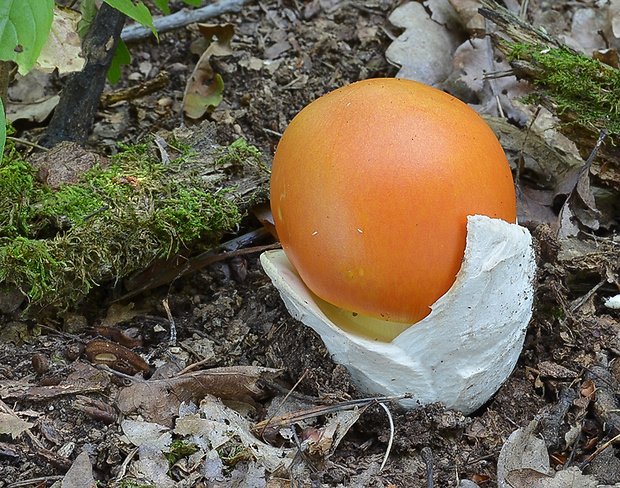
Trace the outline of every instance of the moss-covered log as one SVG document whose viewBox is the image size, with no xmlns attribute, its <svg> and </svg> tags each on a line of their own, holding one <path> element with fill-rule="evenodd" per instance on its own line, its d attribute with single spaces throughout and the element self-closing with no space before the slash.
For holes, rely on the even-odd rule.
<svg viewBox="0 0 620 488">
<path fill-rule="evenodd" d="M 585 159 L 597 143 L 602 130 L 609 134 L 592 167 L 592 173 L 604 184 L 620 191 L 620 149 L 617 142 L 620 137 L 620 71 L 593 58 L 579 53 L 555 40 L 541 30 L 535 28 L 492 0 L 482 0 L 483 7 L 479 12 L 497 25 L 499 30 L 491 35 L 496 45 L 506 56 L 516 76 L 532 83 L 535 92 L 525 101 L 540 104 L 558 116 L 561 123 L 558 129 L 576 143 Z"/>
<path fill-rule="evenodd" d="M 218 147 L 214 142 L 212 131 L 207 128 L 179 131 L 167 138 L 167 144 L 153 138 L 141 144 L 125 148 L 111 160 L 97 163 L 91 169 L 52 186 L 42 181 L 52 178 L 67 157 L 75 159 L 81 149 L 66 143 L 49 153 L 34 166 L 22 160 L 17 152 L 9 147 L 0 166 L 0 286 L 7 291 L 19 289 L 35 304 L 67 307 L 84 297 L 93 286 L 112 280 L 117 281 L 147 267 L 156 260 L 172 258 L 179 254 L 190 255 L 202 252 L 217 245 L 225 234 L 234 233 L 252 205 L 267 198 L 269 173 L 257 150 L 241 140 L 228 147 Z"/>
</svg>

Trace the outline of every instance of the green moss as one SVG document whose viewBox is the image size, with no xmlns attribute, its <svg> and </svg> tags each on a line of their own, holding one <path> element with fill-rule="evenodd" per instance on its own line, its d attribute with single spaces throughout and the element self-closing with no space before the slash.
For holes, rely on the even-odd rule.
<svg viewBox="0 0 620 488">
<path fill-rule="evenodd" d="M 38 199 L 38 193 L 36 189 L 36 171 L 28 164 L 16 157 L 0 162 L 0 237 L 14 237 L 28 233 L 28 224 L 31 202 Z"/>
<path fill-rule="evenodd" d="M 147 266 L 156 259 L 168 257 L 185 249 L 200 252 L 217 244 L 225 233 L 235 231 L 243 215 L 234 194 L 234 186 L 227 187 L 223 176 L 213 171 L 205 178 L 203 161 L 187 147 L 177 144 L 178 158 L 167 162 L 160 162 L 155 144 L 146 143 L 124 148 L 107 168 L 97 166 L 85 173 L 77 183 L 64 185 L 55 192 L 37 180 L 37 172 L 9 148 L 0 166 L 0 287 L 19 287 L 33 302 L 44 305 L 53 303 L 64 307 L 80 299 L 93 287 L 106 280 L 117 280 Z M 211 164 L 216 167 L 220 162 L 214 157 Z"/>
<path fill-rule="evenodd" d="M 29 239 L 22 237 L 17 237 L 12 239 L 4 238 L 0 240 L 0 283 L 12 283 L 18 286 L 21 291 L 35 301 L 42 299 L 46 295 L 55 291 L 54 282 L 56 277 L 62 273 L 64 263 L 60 261 L 54 256 L 53 251 L 45 241 Z"/>
<path fill-rule="evenodd" d="M 120 484 L 120 488 L 156 488 L 156 485 L 138 483 L 140 482 L 137 481 L 132 479 L 123 479 Z"/>
<path fill-rule="evenodd" d="M 247 164 L 247 160 L 251 160 L 256 164 L 263 166 L 260 152 L 254 145 L 249 145 L 245 139 L 239 138 L 228 146 L 225 150 L 225 153 L 217 160 L 217 164 L 222 165 L 228 163 L 232 163 L 237 166 Z"/>
<path fill-rule="evenodd" d="M 170 450 L 166 455 L 166 457 L 171 467 L 182 458 L 189 456 L 199 450 L 197 444 L 185 441 L 176 440 L 171 443 Z"/>
<path fill-rule="evenodd" d="M 565 47 L 556 49 L 545 48 L 528 44 L 509 44 L 508 61 L 523 60 L 531 63 L 536 71 L 534 75 L 534 83 L 537 88 L 536 92 L 525 101 L 537 103 L 544 99 L 549 100 L 556 108 L 556 112 L 560 115 L 570 112 L 571 117 L 576 119 L 570 123 L 578 124 L 596 132 L 605 129 L 611 134 L 620 134 L 620 71 L 596 60 Z"/>
</svg>

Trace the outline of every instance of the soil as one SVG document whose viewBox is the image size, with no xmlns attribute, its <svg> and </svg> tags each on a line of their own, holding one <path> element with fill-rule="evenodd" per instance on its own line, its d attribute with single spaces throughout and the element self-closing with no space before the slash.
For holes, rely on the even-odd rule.
<svg viewBox="0 0 620 488">
<path fill-rule="evenodd" d="M 119 289 L 112 284 L 103 284 L 73 310 L 34 317 L 22 315 L 23 305 L 0 316 L 0 396 L 4 402 L 0 412 L 15 411 L 33 426 L 13 439 L 6 430 L 0 431 L 0 487 L 49 486 L 64 475 L 83 449 L 89 454 L 98 487 L 146 486 L 126 471 L 135 458 L 134 447 L 125 438 L 116 398 L 127 385 L 119 376 L 103 372 L 108 380 L 89 388 L 73 389 L 87 376 L 80 368 L 91 364 L 82 351 L 87 343 L 113 328 L 112 337 L 140 338 L 131 349 L 147 360 L 151 374 L 167 363 L 182 367 L 201 361 L 201 368 L 239 366 L 278 368 L 281 376 L 261 383 L 265 398 L 253 399 L 246 415 L 253 424 L 268 417 L 273 399 L 294 386 L 296 400 L 334 404 L 364 397 L 351 382 L 346 368 L 334 364 L 319 337 L 288 314 L 273 286 L 262 270 L 256 252 L 225 260 L 127 301 L 113 304 Z M 618 311 L 603 306 L 602 297 L 617 293 L 618 247 L 612 239 L 581 239 L 591 251 L 577 253 L 551 237 L 546 225 L 531 229 L 539 245 L 535 308 L 523 352 L 513 373 L 490 402 L 468 417 L 437 404 L 404 411 L 390 404 L 395 431 L 391 436 L 389 419 L 381 406 L 371 402 L 333 452 L 312 458 L 303 455 L 294 471 L 250 477 L 247 473 L 261 464 L 249 458 L 229 463 L 221 478 L 208 481 L 206 475 L 191 477 L 180 463 L 169 471 L 179 486 L 431 487 L 454 487 L 466 479 L 481 487 L 496 486 L 498 453 L 512 432 L 536 419 L 544 419 L 539 427 L 556 468 L 569 461 L 578 466 L 601 444 L 616 435 L 615 417 L 618 370 L 615 359 L 620 353 Z M 239 14 L 226 14 L 216 21 L 234 23 L 236 35 L 234 54 L 211 61 L 225 81 L 224 102 L 208 117 L 215 123 L 220 144 L 228 144 L 241 136 L 258 147 L 269 163 L 280 134 L 295 114 L 315 98 L 347 83 L 371 77 L 395 76 L 397 69 L 386 62 L 384 53 L 392 38 L 385 19 L 399 2 L 390 0 L 355 2 L 307 2 L 271 0 L 248 3 Z M 160 42 L 143 42 L 131 47 L 133 64 L 125 69 L 119 88 L 167 69 L 172 80 L 164 91 L 101 110 L 88 145 L 97 152 L 112 153 L 117 140 L 128 144 L 161 129 L 170 130 L 183 123 L 178 114 L 186 79 L 198 57 L 190 53 L 190 44 L 198 35 L 192 26 L 161 35 Z M 586 462 L 582 467 L 609 485 L 620 481 L 609 460 L 602 468 Z M 611 392 L 606 410 L 595 404 L 589 381 L 600 391 Z M 249 68 L 251 58 L 280 62 L 277 70 Z M 274 441 L 295 449 L 295 436 L 281 436 Z M 577 425 L 581 436 L 569 444 L 564 435 Z M 240 233 L 260 226 L 249 217 Z M 391 442 L 391 448 L 385 468 L 378 469 Z M 327 417 L 320 417 L 314 427 L 320 429 Z M 607 450 L 617 464 L 617 449 Z M 173 328 L 176 334 L 175 344 L 168 343 Z M 602 367 L 602 373 L 592 375 L 594 365 Z"/>
</svg>

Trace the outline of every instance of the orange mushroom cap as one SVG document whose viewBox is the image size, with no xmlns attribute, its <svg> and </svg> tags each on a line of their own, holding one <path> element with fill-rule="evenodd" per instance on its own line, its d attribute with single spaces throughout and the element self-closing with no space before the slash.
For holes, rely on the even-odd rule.
<svg viewBox="0 0 620 488">
<path fill-rule="evenodd" d="M 414 323 L 429 315 L 431 305 L 451 287 L 460 268 L 465 249 L 467 216 L 480 214 L 514 223 L 516 219 L 516 198 L 511 171 L 502 148 L 491 129 L 477 113 L 456 98 L 429 86 L 408 80 L 387 78 L 361 81 L 336 90 L 312 102 L 295 117 L 282 136 L 274 158 L 271 181 L 271 205 L 277 231 L 287 256 L 309 289 L 325 301 L 352 312 L 388 321 Z"/>
</svg>

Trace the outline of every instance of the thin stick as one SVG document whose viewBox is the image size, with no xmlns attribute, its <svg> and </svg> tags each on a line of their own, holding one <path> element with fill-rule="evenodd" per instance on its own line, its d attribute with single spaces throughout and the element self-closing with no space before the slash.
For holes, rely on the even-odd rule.
<svg viewBox="0 0 620 488">
<path fill-rule="evenodd" d="M 434 466 L 434 462 L 432 452 L 430 448 L 427 446 L 421 449 L 421 455 L 426 464 L 427 470 L 427 488 L 433 488 L 434 484 L 433 479 Z"/>
<path fill-rule="evenodd" d="M 605 443 L 589 456 L 581 463 L 578 466 L 581 471 L 587 464 L 588 464 L 599 454 L 608 447 L 615 442 L 615 441 L 620 440 L 620 434 L 616 435 L 616 436 Z"/>
<path fill-rule="evenodd" d="M 177 341 L 177 334 L 175 321 L 170 309 L 168 302 L 168 295 L 162 301 L 165 310 L 170 324 L 170 335 L 169 342 L 171 345 L 175 345 Z"/>
<path fill-rule="evenodd" d="M 260 436 L 262 440 L 263 435 L 270 422 L 274 419 L 276 415 L 281 409 L 295 389 L 296 389 L 301 382 L 309 373 L 309 369 L 306 369 L 299 379 L 287 393 L 276 409 L 274 413 L 267 421 L 264 425 L 262 431 L 261 429 Z"/>
<path fill-rule="evenodd" d="M 242 11 L 241 10 L 244 5 L 251 0 L 223 0 L 216 3 L 208 5 L 199 9 L 188 10 L 184 9 L 170 15 L 156 19 L 153 22 L 155 29 L 159 34 L 197 22 L 203 22 L 208 19 L 225 13 Z M 151 30 L 139 24 L 133 24 L 123 29 L 121 35 L 121 39 L 126 42 L 132 42 L 142 40 L 151 37 L 153 34 Z"/>
<path fill-rule="evenodd" d="M 44 147 L 38 144 L 19 138 L 18 138 L 11 136 L 7 136 L 6 139 L 16 143 L 32 147 L 33 148 L 43 151 L 49 151 L 49 148 Z"/>
</svg>

